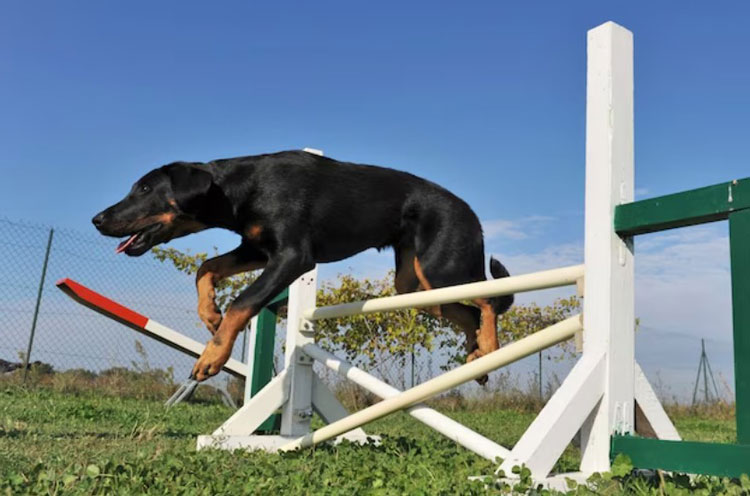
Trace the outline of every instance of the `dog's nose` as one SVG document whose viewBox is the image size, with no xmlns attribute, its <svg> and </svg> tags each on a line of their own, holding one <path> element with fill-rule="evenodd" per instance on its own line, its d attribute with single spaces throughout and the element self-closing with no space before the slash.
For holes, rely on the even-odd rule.
<svg viewBox="0 0 750 496">
<path fill-rule="evenodd" d="M 95 227 L 99 228 L 104 222 L 104 213 L 100 213 L 93 217 L 92 222 L 93 223 Z"/>
</svg>

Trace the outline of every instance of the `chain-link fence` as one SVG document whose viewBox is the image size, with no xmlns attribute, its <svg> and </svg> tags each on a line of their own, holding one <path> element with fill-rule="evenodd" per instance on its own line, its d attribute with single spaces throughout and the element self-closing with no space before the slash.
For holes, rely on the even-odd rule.
<svg viewBox="0 0 750 496">
<path fill-rule="evenodd" d="M 207 341 L 209 335 L 198 319 L 195 304 L 196 298 L 192 277 L 177 271 L 170 265 L 158 261 L 148 254 L 136 259 L 115 255 L 112 241 L 95 235 L 0 219 L 0 257 L 6 266 L 0 281 L 0 301 L 1 323 L 0 358 L 9 362 L 21 362 L 30 349 L 29 362 L 39 361 L 52 366 L 55 370 L 84 369 L 97 373 L 119 367 L 135 370 L 173 369 L 177 378 L 187 377 L 194 361 L 191 357 L 137 333 L 116 322 L 78 304 L 56 288 L 55 284 L 60 278 L 69 277 L 112 299 L 201 342 Z M 234 357 L 240 359 L 243 347 L 235 346 Z"/>
</svg>

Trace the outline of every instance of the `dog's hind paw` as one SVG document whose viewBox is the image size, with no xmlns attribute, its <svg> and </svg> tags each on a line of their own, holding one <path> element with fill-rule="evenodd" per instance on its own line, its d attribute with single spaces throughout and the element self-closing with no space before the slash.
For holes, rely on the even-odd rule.
<svg viewBox="0 0 750 496">
<path fill-rule="evenodd" d="M 467 356 L 466 363 L 469 363 L 474 360 L 485 355 L 479 349 L 475 349 L 474 351 Z M 475 379 L 477 383 L 483 386 L 487 384 L 489 380 L 488 374 L 483 376 L 479 377 Z"/>
</svg>

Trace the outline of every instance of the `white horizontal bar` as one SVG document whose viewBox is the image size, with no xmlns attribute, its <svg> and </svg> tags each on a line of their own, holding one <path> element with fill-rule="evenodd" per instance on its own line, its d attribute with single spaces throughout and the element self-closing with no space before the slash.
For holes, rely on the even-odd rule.
<svg viewBox="0 0 750 496">
<path fill-rule="evenodd" d="M 408 408 L 407 412 L 413 417 L 459 444 L 494 463 L 498 457 L 504 459 L 511 455 L 509 450 L 448 417 L 422 404 L 418 404 Z M 402 392 L 375 377 L 313 344 L 308 344 L 302 347 L 304 352 L 322 364 L 383 399 L 396 396 Z"/>
<path fill-rule="evenodd" d="M 355 413 L 346 418 L 323 427 L 294 441 L 282 446 L 281 450 L 286 451 L 318 444 L 394 412 L 406 408 L 487 373 L 570 338 L 582 328 L 580 315 L 576 315 L 533 334 L 462 366 L 401 393 Z"/>
<path fill-rule="evenodd" d="M 304 312 L 304 318 L 308 320 L 315 320 L 348 316 L 358 314 L 366 314 L 378 312 L 398 310 L 406 308 L 417 308 L 450 303 L 478 298 L 490 297 L 575 284 L 584 274 L 584 265 L 577 265 L 528 274 L 460 285 L 413 293 L 310 309 Z"/>
</svg>

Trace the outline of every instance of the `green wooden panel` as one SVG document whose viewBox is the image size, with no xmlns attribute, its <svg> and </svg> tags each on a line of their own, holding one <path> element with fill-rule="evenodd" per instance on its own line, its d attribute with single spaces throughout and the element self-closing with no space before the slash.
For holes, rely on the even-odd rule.
<svg viewBox="0 0 750 496">
<path fill-rule="evenodd" d="M 280 307 L 287 303 L 288 299 L 288 289 L 289 288 L 285 289 L 278 295 L 269 302 L 265 307 L 269 309 L 275 311 Z"/>
<path fill-rule="evenodd" d="M 750 210 L 744 210 L 740 212 L 732 213 L 729 217 L 732 291 L 734 358 L 736 406 L 737 439 L 739 443 L 750 445 Z"/>
<path fill-rule="evenodd" d="M 273 364 L 275 341 L 276 313 L 264 307 L 258 315 L 257 333 L 253 364 L 252 377 L 250 392 L 250 398 L 258 393 L 273 378 Z M 280 419 L 278 414 L 273 414 L 259 427 L 258 431 L 263 432 L 269 432 L 275 430 Z"/>
<path fill-rule="evenodd" d="M 269 302 L 267 306 L 258 313 L 257 335 L 253 352 L 253 365 L 249 393 L 246 389 L 246 401 L 255 395 L 270 382 L 274 375 L 273 360 L 274 359 L 276 322 L 278 309 L 287 303 L 288 299 L 288 287 Z M 273 414 L 258 428 L 258 432 L 268 433 L 279 430 L 281 418 L 279 414 Z"/>
<path fill-rule="evenodd" d="M 623 453 L 629 456 L 636 468 L 659 469 L 687 473 L 703 474 L 734 477 L 738 477 L 742 474 L 750 474 L 750 445 L 709 443 L 682 441 L 669 441 L 631 436 L 612 436 L 611 456 L 613 460 L 618 453 Z"/>
<path fill-rule="evenodd" d="M 615 210 L 615 231 L 622 236 L 630 236 L 728 219 L 729 213 L 750 208 L 750 178 L 734 181 L 664 196 L 634 202 L 617 206 Z"/>
</svg>

